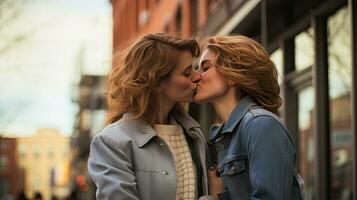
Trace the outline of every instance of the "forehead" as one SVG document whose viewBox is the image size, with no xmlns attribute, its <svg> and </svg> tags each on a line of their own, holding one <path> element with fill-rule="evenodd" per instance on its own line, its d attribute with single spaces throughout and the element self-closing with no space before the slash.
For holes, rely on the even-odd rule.
<svg viewBox="0 0 357 200">
<path fill-rule="evenodd" d="M 190 51 L 182 51 L 179 53 L 178 66 L 176 68 L 177 70 L 184 69 L 189 66 L 192 65 L 193 57 Z"/>
<path fill-rule="evenodd" d="M 209 61 L 214 62 L 216 60 L 217 54 L 212 51 L 213 50 L 207 49 L 202 53 L 202 54 L 199 61 L 199 66 L 201 66 L 205 61 Z"/>
<path fill-rule="evenodd" d="M 190 61 L 191 61 L 193 57 L 190 51 L 184 50 L 186 51 L 180 51 L 180 54 L 179 55 L 181 59 L 180 60 L 182 61 L 187 61 L 185 62 Z"/>
</svg>

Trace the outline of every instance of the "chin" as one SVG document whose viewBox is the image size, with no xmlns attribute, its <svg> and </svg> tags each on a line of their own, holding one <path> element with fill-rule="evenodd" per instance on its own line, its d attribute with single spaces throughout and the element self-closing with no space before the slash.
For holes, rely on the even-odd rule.
<svg viewBox="0 0 357 200">
<path fill-rule="evenodd" d="M 188 99 L 190 100 L 185 101 L 185 103 L 191 103 L 195 100 L 192 98 Z"/>
<path fill-rule="evenodd" d="M 195 95 L 193 99 L 195 103 L 200 103 L 198 104 L 204 103 L 208 100 L 207 99 L 199 95 Z"/>
</svg>

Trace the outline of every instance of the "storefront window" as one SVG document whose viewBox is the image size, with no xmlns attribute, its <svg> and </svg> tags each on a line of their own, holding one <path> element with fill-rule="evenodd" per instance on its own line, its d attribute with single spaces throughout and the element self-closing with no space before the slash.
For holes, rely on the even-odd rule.
<svg viewBox="0 0 357 200">
<path fill-rule="evenodd" d="M 309 200 L 313 199 L 315 183 L 314 182 L 314 177 L 316 173 L 314 171 L 316 162 L 315 161 L 315 144 L 313 132 L 313 121 L 314 99 L 314 89 L 311 85 L 310 87 L 304 89 L 298 92 L 299 108 L 298 116 L 299 132 L 299 170 L 305 182 L 305 190 L 304 199 Z"/>
<path fill-rule="evenodd" d="M 350 14 L 348 8 L 343 8 L 328 18 L 328 53 L 329 75 L 329 90 L 330 106 L 331 148 L 331 162 L 332 188 L 331 193 L 332 199 L 340 200 L 345 199 L 352 199 L 352 141 L 351 118 L 351 76 L 352 72 L 351 45 L 351 37 Z"/>
</svg>

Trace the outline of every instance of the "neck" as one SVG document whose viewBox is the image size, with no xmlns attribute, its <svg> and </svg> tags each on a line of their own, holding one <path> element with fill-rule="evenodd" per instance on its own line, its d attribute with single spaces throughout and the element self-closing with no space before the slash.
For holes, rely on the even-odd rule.
<svg viewBox="0 0 357 200">
<path fill-rule="evenodd" d="M 231 87 L 228 91 L 224 96 L 217 99 L 212 102 L 212 104 L 214 107 L 219 118 L 225 122 L 227 121 L 230 115 L 234 108 L 238 105 L 239 101 L 239 98 L 237 97 L 236 90 L 234 87 Z"/>
<path fill-rule="evenodd" d="M 174 106 L 175 104 L 175 102 L 173 102 L 164 97 L 165 96 L 159 95 L 158 102 L 158 111 L 155 118 L 155 123 L 160 124 L 169 124 L 169 113 Z"/>
</svg>

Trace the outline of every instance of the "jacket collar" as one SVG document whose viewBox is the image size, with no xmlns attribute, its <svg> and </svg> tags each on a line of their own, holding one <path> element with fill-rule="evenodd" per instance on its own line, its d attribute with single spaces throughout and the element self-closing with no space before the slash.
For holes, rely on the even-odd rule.
<svg viewBox="0 0 357 200">
<path fill-rule="evenodd" d="M 156 133 L 150 125 L 144 121 L 139 119 L 133 119 L 133 116 L 135 116 L 131 113 L 129 112 L 124 114 L 122 120 L 124 120 L 128 125 L 132 133 L 134 140 L 139 147 L 142 147 L 155 136 L 156 136 Z"/>
<path fill-rule="evenodd" d="M 197 128 L 201 128 L 201 125 L 191 117 L 191 116 L 186 113 L 182 112 L 173 112 L 172 115 L 175 120 L 185 129 L 186 133 L 191 133 L 192 129 Z"/>
<path fill-rule="evenodd" d="M 134 137 L 134 139 L 136 143 L 140 148 L 142 147 L 147 143 L 154 137 L 157 135 L 153 128 L 147 123 L 145 121 L 138 119 L 131 119 L 133 118 L 133 114 L 129 112 L 124 114 L 122 119 L 127 123 L 131 130 Z M 183 127 L 187 134 L 188 133 L 192 138 L 191 130 L 194 128 L 200 128 L 201 126 L 192 118 L 188 115 L 189 114 L 178 112 L 174 112 L 176 113 L 172 113 L 173 118 Z"/>
<path fill-rule="evenodd" d="M 237 106 L 234 108 L 229 117 L 226 123 L 225 123 L 220 126 L 215 125 L 211 127 L 210 134 L 210 140 L 216 139 L 218 135 L 233 132 L 236 127 L 250 108 L 257 105 L 250 96 L 246 96 L 242 99 L 241 99 Z"/>
</svg>

